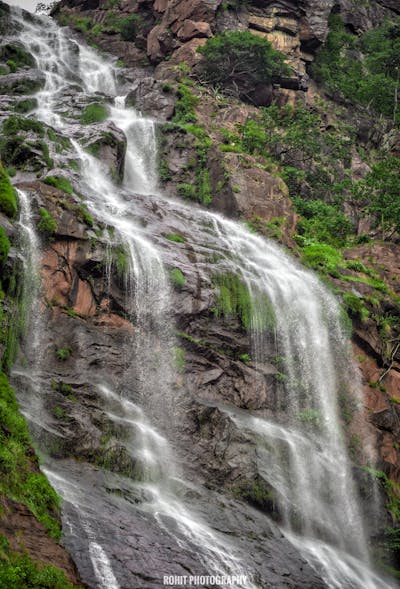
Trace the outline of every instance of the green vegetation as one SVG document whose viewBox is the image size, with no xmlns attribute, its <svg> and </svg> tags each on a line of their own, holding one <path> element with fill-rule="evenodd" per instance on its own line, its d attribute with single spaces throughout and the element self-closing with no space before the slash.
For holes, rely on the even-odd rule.
<svg viewBox="0 0 400 589">
<path fill-rule="evenodd" d="M 66 347 L 64 348 L 60 348 L 56 350 L 56 355 L 59 361 L 65 361 L 70 358 L 70 357 L 72 353 L 72 349 L 70 347 Z"/>
<path fill-rule="evenodd" d="M 174 268 L 169 271 L 169 274 L 171 282 L 175 288 L 180 289 L 184 287 L 186 283 L 186 281 L 185 277 L 182 272 L 179 268 Z"/>
<path fill-rule="evenodd" d="M 8 238 L 3 228 L 0 225 L 0 265 L 4 265 L 4 264 L 7 259 L 9 253 L 10 247 L 10 243 Z"/>
<path fill-rule="evenodd" d="M 366 175 L 364 179 L 351 183 L 344 184 L 350 191 L 352 200 L 357 203 L 359 207 L 363 209 L 365 214 L 371 214 L 375 217 L 377 225 L 381 228 L 384 235 L 388 234 L 391 235 L 395 231 L 400 232 L 400 158 L 392 156 L 385 156 L 379 161 L 372 165 L 371 171 Z"/>
<path fill-rule="evenodd" d="M 92 216 L 89 212 L 86 205 L 82 204 L 77 206 L 73 209 L 76 211 L 78 218 L 79 218 L 89 227 L 93 227 L 94 225 L 94 221 Z"/>
<path fill-rule="evenodd" d="M 59 512 L 59 498 L 48 482 L 45 476 L 38 471 L 37 460 L 31 450 L 30 438 L 25 420 L 19 413 L 18 407 L 13 390 L 10 386 L 6 374 L 0 373 L 0 474 L 0 493 L 23 503 L 30 509 L 37 519 L 43 523 L 52 537 L 59 539 L 60 535 Z"/>
<path fill-rule="evenodd" d="M 178 243 L 184 243 L 185 241 L 184 237 L 183 237 L 180 235 L 172 233 L 168 234 L 165 234 L 164 236 L 167 240 Z"/>
<path fill-rule="evenodd" d="M 14 108 L 14 111 L 21 114 L 25 114 L 33 110 L 37 107 L 37 99 L 33 98 L 28 98 L 30 99 L 23 99 L 17 102 Z"/>
<path fill-rule="evenodd" d="M 255 330 L 271 330 L 275 325 L 275 315 L 271 304 L 268 298 L 263 294 L 256 291 L 251 293 L 249 288 L 242 278 L 231 272 L 214 276 L 213 281 L 217 289 L 217 294 L 215 303 L 214 312 L 217 317 L 238 318 L 244 329 L 248 330 L 251 328 Z"/>
<path fill-rule="evenodd" d="M 73 188 L 70 182 L 67 178 L 56 176 L 48 176 L 43 179 L 44 183 L 54 187 L 68 194 L 72 194 L 73 192 Z"/>
<path fill-rule="evenodd" d="M 0 587 L 6 589 L 76 589 L 75 586 L 69 583 L 63 572 L 50 565 L 45 565 L 34 561 L 26 554 L 23 555 L 10 551 L 7 539 L 3 536 L 0 536 Z"/>
<path fill-rule="evenodd" d="M 44 137 L 45 133 L 45 129 L 43 124 L 37 120 L 18 116 L 19 115 L 12 115 L 6 119 L 6 120 L 3 124 L 2 130 L 4 135 L 11 136 L 17 135 L 21 131 L 28 133 L 29 132 L 33 132 L 40 136 L 40 137 Z"/>
<path fill-rule="evenodd" d="M 6 171 L 0 163 L 0 211 L 7 215 L 8 217 L 13 218 L 16 216 L 18 208 L 17 201 L 17 194 L 15 190 L 10 182 L 8 175 Z"/>
<path fill-rule="evenodd" d="M 200 65 L 200 76 L 203 81 L 217 88 L 222 88 L 231 94 L 251 101 L 251 94 L 258 84 L 266 84 L 290 74 L 290 69 L 285 62 L 285 56 L 271 47 L 269 42 L 247 31 L 232 31 L 218 34 L 207 40 L 206 44 L 197 49 L 205 57 Z"/>
<path fill-rule="evenodd" d="M 80 123 L 87 125 L 95 123 L 99 123 L 105 121 L 108 117 L 108 112 L 107 108 L 103 105 L 99 103 L 92 103 L 94 104 L 87 105 L 82 113 L 80 117 Z"/>
<path fill-rule="evenodd" d="M 257 507 L 263 509 L 269 509 L 273 508 L 274 498 L 272 491 L 262 478 L 258 478 L 254 481 L 243 480 L 236 484 L 232 489 L 232 493 L 236 498 L 244 500 Z"/>
<path fill-rule="evenodd" d="M 123 40 L 128 41 L 133 41 L 137 34 L 138 26 L 140 23 L 140 18 L 135 14 L 130 14 L 129 16 L 121 18 L 118 22 L 119 31 Z"/>
<path fill-rule="evenodd" d="M 361 321 L 365 321 L 369 318 L 370 314 L 368 310 L 362 297 L 360 297 L 353 293 L 349 291 L 343 295 L 343 302 L 347 311 L 349 312 L 351 316 L 360 319 Z"/>
<path fill-rule="evenodd" d="M 338 267 L 342 261 L 342 253 L 337 249 L 332 246 L 325 243 L 312 242 L 308 243 L 303 241 L 302 254 L 302 259 L 305 264 L 311 268 L 331 275 L 332 276 L 338 276 Z"/>
<path fill-rule="evenodd" d="M 176 369 L 179 374 L 181 374 L 184 372 L 186 363 L 185 358 L 185 352 L 184 348 L 176 347 L 173 349 L 174 353 L 174 357 Z"/>
<path fill-rule="evenodd" d="M 182 125 L 196 123 L 197 121 L 197 117 L 195 113 L 195 108 L 198 104 L 199 100 L 197 96 L 194 95 L 192 91 L 187 85 L 180 83 L 177 90 L 177 95 L 178 99 L 175 106 L 175 113 L 173 119 L 174 123 Z"/>
<path fill-rule="evenodd" d="M 32 55 L 19 45 L 9 43 L 0 47 L 0 61 L 7 63 L 9 66 L 11 71 L 14 72 L 21 68 L 26 66 L 33 67 L 35 66 L 35 61 Z"/>
<path fill-rule="evenodd" d="M 298 415 L 298 419 L 303 423 L 311 425 L 314 427 L 318 427 L 320 425 L 321 417 L 320 413 L 318 410 L 311 408 L 307 408 L 299 413 Z"/>
<path fill-rule="evenodd" d="M 45 208 L 41 207 L 39 210 L 40 219 L 38 223 L 37 227 L 40 233 L 47 237 L 53 236 L 57 230 L 57 223 L 50 214 Z"/>
<path fill-rule="evenodd" d="M 306 201 L 298 197 L 293 199 L 297 213 L 302 216 L 296 227 L 298 234 L 305 239 L 324 243 L 334 247 L 340 247 L 345 245 L 352 234 L 354 230 L 351 222 L 338 207 L 319 200 Z"/>
<path fill-rule="evenodd" d="M 400 121 L 397 105 L 400 77 L 400 19 L 385 22 L 382 26 L 364 33 L 358 37 L 347 32 L 339 15 L 332 15 L 329 22 L 330 26 L 330 31 L 325 44 L 318 54 L 313 67 L 313 74 L 317 81 L 322 82 L 332 91 L 338 91 L 350 101 L 362 104 L 372 110 L 392 118 L 396 123 Z"/>
<path fill-rule="evenodd" d="M 115 247 L 113 251 L 113 262 L 115 265 L 118 277 L 122 278 L 126 275 L 129 268 L 129 259 L 127 254 L 123 246 L 119 245 L 120 246 Z"/>
</svg>

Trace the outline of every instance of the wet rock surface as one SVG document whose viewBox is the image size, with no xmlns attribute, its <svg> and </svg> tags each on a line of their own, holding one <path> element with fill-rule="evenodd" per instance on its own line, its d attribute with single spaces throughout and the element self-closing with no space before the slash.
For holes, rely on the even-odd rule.
<svg viewBox="0 0 400 589">
<path fill-rule="evenodd" d="M 33 178 L 36 171 L 44 169 L 43 161 L 24 159 L 15 182 L 30 195 L 39 222 L 38 207 L 45 207 L 57 221 L 57 229 L 50 240 L 43 239 L 41 311 L 43 315 L 42 370 L 39 395 L 47 408 L 44 431 L 40 432 L 49 451 L 48 472 L 70 482 L 71 501 L 65 504 L 65 516 L 74 529 L 67 540 L 85 582 L 96 587 L 96 574 L 87 552 L 93 533 L 83 527 L 75 503 L 86 508 L 97 539 L 109 547 L 122 589 L 162 587 L 162 574 L 202 574 L 195 546 L 185 550 L 145 512 L 146 493 L 132 482 L 135 465 L 124 444 L 127 428 L 116 426 L 97 387 L 104 382 L 138 391 L 137 376 L 132 368 L 132 357 L 139 328 L 115 260 L 110 260 L 110 240 L 104 236 L 108 229 L 93 213 L 93 227 L 78 208 L 85 195 L 72 168 L 66 172 L 62 165 L 75 160 L 70 144 L 57 154 L 57 142 L 50 142 L 50 152 L 59 166 L 51 171 L 69 176 L 76 192 L 72 197 Z M 241 553 L 252 557 L 244 566 L 257 571 L 263 587 L 318 589 L 324 585 L 265 515 L 280 519 L 271 500 L 255 501 L 248 490 L 260 477 L 254 441 L 239 430 L 224 407 L 251 411 L 262 416 L 270 416 L 277 396 L 283 394 L 277 366 L 271 362 L 276 353 L 272 336 L 268 351 L 271 361 L 256 367 L 251 360 L 251 342 L 239 320 L 215 317 L 216 289 L 213 276 L 213 245 L 207 222 L 198 234 L 192 218 L 171 202 L 125 193 L 126 200 L 132 203 L 133 217 L 157 245 L 167 268 L 178 268 L 185 276 L 185 286 L 172 289 L 171 314 L 177 326 L 176 345 L 185 351 L 185 367 L 173 382 L 178 403 L 168 424 L 161 416 L 156 425 L 168 438 L 176 440 L 176 452 L 183 465 L 184 475 L 195 487 L 179 490 L 215 528 L 233 538 Z M 257 158 L 212 150 L 210 154 L 211 183 L 214 195 L 213 208 L 233 218 L 259 216 L 264 221 L 283 216 L 289 229 L 296 221 L 284 184 L 267 170 L 254 167 Z M 325 38 L 332 2 L 306 3 L 300 10 L 291 2 L 267 7 L 256 1 L 248 13 L 238 12 L 237 24 L 263 34 L 303 64 L 305 52 L 313 51 Z M 196 60 L 195 47 L 225 22 L 216 2 L 191 2 L 185 3 L 156 1 L 153 9 L 162 16 L 162 24 L 152 28 L 150 58 L 156 63 L 172 51 L 171 63 Z M 394 445 L 398 435 L 398 410 L 390 399 L 398 393 L 398 357 L 391 367 L 386 394 L 367 385 L 381 374 L 383 352 L 374 326 L 359 324 L 354 337 L 369 361 L 361 364 L 382 464 L 399 481 L 398 452 Z M 109 123 L 85 127 L 77 122 L 75 136 L 105 164 L 117 180 L 121 180 L 125 149 L 125 138 Z M 128 100 L 150 115 L 160 112 L 167 121 L 173 116 L 176 98 L 167 86 L 171 71 L 159 64 L 156 80 L 142 69 L 143 78 L 130 85 Z M 177 184 L 196 181 L 189 162 L 195 155 L 194 140 L 181 130 L 163 132 L 162 156 L 167 160 L 171 176 L 165 185 L 174 198 Z M 75 122 L 87 102 L 81 92 L 66 94 L 60 107 L 69 123 Z M 375 252 L 377 264 L 385 265 L 387 276 L 398 274 L 399 260 L 395 248 L 382 244 Z M 232 104 L 217 114 L 216 122 L 244 123 L 252 108 Z M 143 58 L 143 50 L 111 38 L 108 46 L 120 56 L 126 49 L 134 64 Z M 67 3 L 71 10 L 99 10 L 98 3 Z M 16 379 L 22 405 L 26 404 L 24 377 Z M 174 234 L 184 236 L 184 243 L 173 243 L 164 236 Z M 206 99 L 199 113 L 202 123 L 209 115 Z M 354 256 L 370 256 L 370 249 L 359 247 Z M 34 419 L 34 409 L 29 402 L 24 408 Z M 70 350 L 68 358 L 60 359 L 59 350 Z M 111 247 L 119 248 L 117 237 Z M 229 168 L 229 182 L 223 174 Z"/>
</svg>

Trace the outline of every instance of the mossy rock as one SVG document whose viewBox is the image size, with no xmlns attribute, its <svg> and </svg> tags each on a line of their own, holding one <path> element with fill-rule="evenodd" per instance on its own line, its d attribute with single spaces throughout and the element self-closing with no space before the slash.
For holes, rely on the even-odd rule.
<svg viewBox="0 0 400 589">
<path fill-rule="evenodd" d="M 12 71 L 14 68 L 14 71 L 23 67 L 35 67 L 35 61 L 32 55 L 26 51 L 23 47 L 17 44 L 9 43 L 0 47 L 0 60 L 7 63 L 11 62 L 13 64 Z"/>
<path fill-rule="evenodd" d="M 91 124 L 104 122 L 108 117 L 108 112 L 107 108 L 103 105 L 99 103 L 94 103 L 86 106 L 80 117 L 80 123 L 87 125 Z"/>
<path fill-rule="evenodd" d="M 4 165 L 26 170 L 36 172 L 41 170 L 46 167 L 50 169 L 53 165 L 53 161 L 50 157 L 47 143 L 42 139 L 32 142 L 21 136 L 13 136 L 0 138 L 0 157 Z"/>
<path fill-rule="evenodd" d="M 7 215 L 9 218 L 13 218 L 16 216 L 18 208 L 17 199 L 17 194 L 10 181 L 8 175 L 6 171 L 0 163 L 0 211 Z"/>
<path fill-rule="evenodd" d="M 16 74 L 12 74 L 0 76 L 0 94 L 9 95 L 30 95 L 34 94 L 43 88 L 45 82 L 44 77 L 36 75 L 32 73 Z"/>
<path fill-rule="evenodd" d="M 10 247 L 10 243 L 8 238 L 3 228 L 0 225 L 0 265 L 3 265 L 7 259 L 9 253 Z"/>
<path fill-rule="evenodd" d="M 70 181 L 66 178 L 58 176 L 48 176 L 43 179 L 43 182 L 46 184 L 52 186 L 70 195 L 73 193 L 73 188 Z"/>
</svg>

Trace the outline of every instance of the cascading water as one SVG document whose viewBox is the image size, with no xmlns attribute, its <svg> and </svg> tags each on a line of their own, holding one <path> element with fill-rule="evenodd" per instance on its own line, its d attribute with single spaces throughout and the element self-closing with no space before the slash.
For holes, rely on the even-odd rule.
<svg viewBox="0 0 400 589">
<path fill-rule="evenodd" d="M 125 270 L 125 288 L 131 315 L 135 317 L 138 333 L 129 363 L 138 383 L 135 400 L 123 384 L 116 393 L 111 382 L 97 387 L 109 419 L 124 426 L 129 433 L 123 444 L 136 465 L 139 481 L 129 486 L 142 500 L 135 506 L 144 522 L 157 521 L 158 529 L 172 536 L 183 550 L 199 549 L 198 560 L 209 572 L 225 574 L 243 574 L 243 561 L 235 546 L 210 527 L 186 501 L 179 498 L 191 487 L 184 480 L 174 457 L 173 445 L 155 429 L 154 422 L 162 424 L 174 420 L 173 367 L 173 342 L 168 281 L 160 249 L 152 243 L 151 227 L 144 229 L 135 219 L 135 203 L 129 192 L 148 196 L 148 202 L 156 202 L 197 228 L 189 245 L 200 258 L 205 249 L 219 254 L 218 271 L 226 270 L 240 275 L 250 291 L 253 305 L 252 334 L 254 359 L 260 368 L 267 361 L 265 319 L 273 323 L 284 380 L 284 391 L 274 407 L 274 418 L 265 419 L 225 407 L 221 408 L 236 425 L 256 441 L 259 471 L 276 492 L 283 519 L 282 532 L 332 589 L 389 589 L 390 585 L 371 570 L 361 515 L 339 422 L 338 393 L 355 375 L 346 359 L 350 354 L 347 341 L 340 326 L 339 305 L 314 276 L 297 265 L 275 245 L 250 234 L 241 226 L 205 211 L 170 202 L 157 193 L 155 124 L 125 106 L 122 97 L 110 109 L 111 122 L 125 133 L 128 143 L 125 164 L 124 189 L 117 188 L 108 176 L 106 168 L 82 148 L 79 126 L 62 116 L 66 96 L 82 86 L 88 102 L 101 94 L 114 98 L 117 92 L 112 65 L 89 49 L 68 38 L 67 34 L 45 18 L 28 22 L 20 17 L 21 40 L 36 58 L 38 67 L 46 76 L 46 87 L 37 94 L 38 108 L 35 115 L 47 124 L 55 126 L 70 139 L 81 167 L 79 186 L 89 209 L 107 225 L 115 228 L 114 241 L 122 243 L 127 253 L 128 266 Z M 66 500 L 67 546 L 83 531 L 88 540 L 89 555 L 77 555 L 82 561 L 90 559 L 99 588 L 114 589 L 123 586 L 104 547 L 105 532 L 96 523 L 96 514 L 81 485 L 79 467 L 66 464 L 59 468 L 49 462 L 48 476 Z M 88 473 L 95 483 L 96 512 L 106 508 L 114 515 L 121 504 L 100 494 L 102 475 Z M 129 485 L 116 477 L 103 485 Z M 236 586 L 254 587 L 251 581 Z M 35 238 L 30 229 L 31 248 Z"/>
<path fill-rule="evenodd" d="M 75 130 L 72 124 L 70 131 L 71 141 L 81 165 L 80 189 L 85 194 L 87 206 L 106 224 L 114 228 L 116 237 L 123 245 L 128 255 L 128 266 L 125 270 L 127 299 L 138 328 L 135 351 L 131 359 L 133 371 L 140 382 L 139 389 L 140 401 L 150 409 L 153 418 L 168 419 L 171 396 L 168 392 L 173 373 L 169 312 L 168 281 L 160 256 L 134 221 L 131 205 L 118 194 L 105 169 L 94 157 L 84 151 L 74 136 Z M 147 499 L 140 508 L 154 517 L 160 526 L 173 536 L 180 546 L 190 550 L 194 547 L 199 553 L 199 559 L 209 573 L 245 577 L 240 561 L 228 541 L 210 528 L 177 497 L 176 488 L 185 488 L 186 483 L 177 476 L 172 452 L 166 439 L 149 424 L 141 408 L 123 396 L 119 396 L 106 386 L 99 386 L 99 391 L 107 402 L 118 406 L 118 412 L 105 411 L 110 419 L 126 426 L 135 444 L 125 443 L 125 447 L 137 465 L 136 474 Z M 46 76 L 46 87 L 35 96 L 39 102 L 35 115 L 48 125 L 53 125 L 67 133 L 66 124 L 57 113 L 58 99 L 68 85 L 76 81 L 78 72 L 88 94 L 95 92 L 113 93 L 115 87 L 112 66 L 84 47 L 79 47 L 78 67 L 71 71 L 71 61 L 78 59 L 62 31 L 54 26 L 39 40 L 36 25 L 20 21 L 24 28 L 23 41 L 35 57 L 39 68 Z M 114 121 L 126 132 L 128 139 L 136 147 L 127 151 L 125 184 L 145 194 L 154 191 L 156 183 L 155 164 L 156 154 L 154 124 L 139 117 L 131 121 L 133 111 L 124 111 L 123 100 L 116 98 L 116 105 L 112 111 Z M 95 575 L 102 588 L 119 587 L 103 548 L 95 539 L 91 517 L 85 516 L 82 505 L 82 488 L 70 483 L 59 473 L 48 467 L 46 471 L 55 486 L 69 503 L 76 508 L 79 520 L 88 540 L 90 558 Z M 252 589 L 253 585 L 249 580 L 245 585 L 237 584 L 233 586 Z M 141 131 L 142 142 L 137 140 L 137 126 Z M 63 60 L 57 62 L 58 51 L 63 53 Z M 144 134 L 151 132 L 151 142 Z M 154 356 L 155 346 L 159 348 L 159 353 Z"/>
</svg>

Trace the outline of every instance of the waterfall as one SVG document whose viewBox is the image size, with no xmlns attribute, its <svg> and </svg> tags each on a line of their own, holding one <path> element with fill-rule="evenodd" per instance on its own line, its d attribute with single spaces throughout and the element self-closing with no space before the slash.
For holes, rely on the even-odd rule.
<svg viewBox="0 0 400 589">
<path fill-rule="evenodd" d="M 273 416 L 257 416 L 221 404 L 221 411 L 256 443 L 259 472 L 275 491 L 282 515 L 281 532 L 306 559 L 330 589 L 390 589 L 391 585 L 372 570 L 358 501 L 339 418 L 338 394 L 343 389 L 357 397 L 357 378 L 349 360 L 349 344 L 341 326 L 339 304 L 314 275 L 301 267 L 276 245 L 249 233 L 243 226 L 212 213 L 165 198 L 158 189 L 156 165 L 157 153 L 155 123 L 126 106 L 118 88 L 112 63 L 76 41 L 45 17 L 27 21 L 20 17 L 21 41 L 34 56 L 46 79 L 45 88 L 36 95 L 39 104 L 34 116 L 68 136 L 80 165 L 79 190 L 90 210 L 106 225 L 116 229 L 108 245 L 122 244 L 128 260 L 124 273 L 127 307 L 136 321 L 136 338 L 129 361 L 130 371 L 138 381 L 136 398 L 132 398 L 127 382 L 116 388 L 112 381 L 95 385 L 109 419 L 127 428 L 124 448 L 137 466 L 137 481 L 129 481 L 88 470 L 84 474 L 76 464 L 49 461 L 47 475 L 65 500 L 66 545 L 71 548 L 81 532 L 87 538 L 89 554 L 76 553 L 83 568 L 90 565 L 100 588 L 118 589 L 122 584 L 115 568 L 119 556 L 106 551 L 105 537 L 122 505 L 120 500 L 100 490 L 120 487 L 138 500 L 131 501 L 138 522 L 152 531 L 156 521 L 155 536 L 167 534 L 203 568 L 215 574 L 245 574 L 244 556 L 235 543 L 208 520 L 205 508 L 201 514 L 185 496 L 200 496 L 203 491 L 184 478 L 167 425 L 174 421 L 173 358 L 174 337 L 168 275 L 157 236 L 137 221 L 135 198 L 145 197 L 148 207 L 153 202 L 197 228 L 187 241 L 200 260 L 207 251 L 220 255 L 214 269 L 221 274 L 227 271 L 239 276 L 248 289 L 252 303 L 251 329 L 253 361 L 260 370 L 271 361 L 267 343 L 273 330 L 282 379 L 281 396 L 276 399 Z M 115 103 L 109 107 L 111 122 L 126 134 L 127 146 L 123 187 L 116 187 L 103 164 L 82 148 L 78 122 L 63 116 L 66 97 L 80 87 L 90 102 L 106 96 Z M 30 250 L 36 250 L 27 202 L 23 195 L 23 225 L 30 240 Z M 97 522 L 103 509 L 111 514 L 101 530 Z M 84 476 L 91 484 L 91 498 L 85 494 Z M 235 586 L 252 589 L 256 586 L 249 580 Z M 29 265 L 38 267 L 39 259 L 31 259 Z"/>
<path fill-rule="evenodd" d="M 102 163 L 84 150 L 75 137 L 74 126 L 67 123 L 57 112 L 60 108 L 60 97 L 67 87 L 79 83 L 83 85 L 88 95 L 96 93 L 111 94 L 115 91 L 114 71 L 110 63 L 100 58 L 87 48 L 70 41 L 63 31 L 45 19 L 41 19 L 46 25 L 46 31 L 37 30 L 37 25 L 20 21 L 24 28 L 21 40 L 36 58 L 39 69 L 45 73 L 46 83 L 43 90 L 36 94 L 38 106 L 34 114 L 44 123 L 62 130 L 70 139 L 80 166 L 79 190 L 85 195 L 88 209 L 116 232 L 109 244 L 122 243 L 128 257 L 128 266 L 125 270 L 125 289 L 128 307 L 136 319 L 137 331 L 134 352 L 131 358 L 131 371 L 138 377 L 140 400 L 158 423 L 171 418 L 172 392 L 169 387 L 173 377 L 172 324 L 169 318 L 169 283 L 160 255 L 135 221 L 132 206 L 116 188 Z M 136 490 L 141 490 L 146 498 L 140 509 L 152 515 L 160 527 L 173 537 L 181 548 L 198 551 L 198 558 L 209 573 L 246 577 L 239 557 L 227 538 L 223 538 L 203 521 L 193 508 L 187 506 L 175 491 L 191 487 L 181 477 L 168 441 L 150 424 L 143 410 L 129 399 L 129 390 L 118 396 L 109 385 L 100 385 L 97 392 L 105 398 L 107 416 L 113 421 L 123 424 L 129 430 L 132 441 L 125 442 L 125 448 L 135 461 L 137 479 Z M 123 100 L 117 98 L 112 113 L 113 119 L 126 133 L 129 144 L 136 146 L 128 150 L 126 160 L 125 186 L 145 194 L 156 191 L 156 149 L 154 124 L 136 115 L 132 122 L 133 111 L 124 109 Z M 119 585 L 103 547 L 96 541 L 93 529 L 93 515 L 86 514 L 82 504 L 83 490 L 78 483 L 73 486 L 54 466 L 48 465 L 45 471 L 62 497 L 76 509 L 82 529 L 88 541 L 90 559 L 94 573 L 101 587 L 118 589 Z M 249 580 L 245 585 L 239 584 L 231 585 L 238 588 L 255 589 Z M 152 139 L 148 141 L 149 131 Z"/>
</svg>

